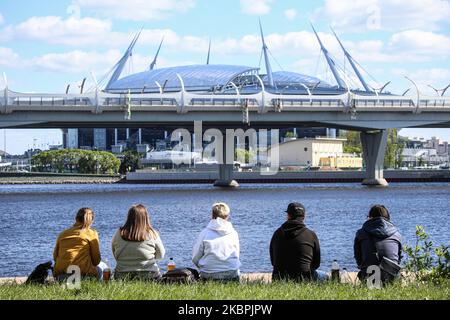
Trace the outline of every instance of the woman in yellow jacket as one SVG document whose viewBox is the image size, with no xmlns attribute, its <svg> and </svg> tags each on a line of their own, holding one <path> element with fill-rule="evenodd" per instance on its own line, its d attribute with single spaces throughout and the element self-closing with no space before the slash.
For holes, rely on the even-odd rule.
<svg viewBox="0 0 450 320">
<path fill-rule="evenodd" d="M 62 278 L 67 276 L 67 268 L 70 266 L 78 266 L 81 272 L 81 276 L 93 276 L 102 279 L 103 271 L 107 266 L 101 259 L 99 244 L 99 239 L 97 231 L 91 228 L 94 217 L 94 212 L 89 208 L 81 208 L 76 215 L 76 223 L 70 228 L 62 232 L 58 237 L 54 251 L 54 259 L 55 263 L 53 273 L 56 278 Z"/>
</svg>

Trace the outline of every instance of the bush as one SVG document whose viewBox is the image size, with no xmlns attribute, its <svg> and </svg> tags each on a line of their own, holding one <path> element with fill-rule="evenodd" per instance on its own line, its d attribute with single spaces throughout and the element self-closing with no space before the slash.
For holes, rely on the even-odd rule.
<svg viewBox="0 0 450 320">
<path fill-rule="evenodd" d="M 55 150 L 42 152 L 32 158 L 32 162 L 38 172 L 55 172 L 59 173 L 70 172 L 75 172 L 87 174 L 114 174 L 118 172 L 120 164 L 120 160 L 118 159 L 111 153 L 102 151 L 93 151 L 73 149 L 69 149 L 65 150 Z"/>
<path fill-rule="evenodd" d="M 416 230 L 415 234 L 416 238 L 416 242 L 414 247 L 405 246 L 405 252 L 407 255 L 407 262 L 405 266 L 406 270 L 414 274 L 417 279 L 424 281 L 440 282 L 444 279 L 450 279 L 450 272 L 449 263 L 450 259 L 449 246 L 441 245 L 433 248 L 433 242 L 432 242 L 422 226 L 416 226 Z"/>
</svg>

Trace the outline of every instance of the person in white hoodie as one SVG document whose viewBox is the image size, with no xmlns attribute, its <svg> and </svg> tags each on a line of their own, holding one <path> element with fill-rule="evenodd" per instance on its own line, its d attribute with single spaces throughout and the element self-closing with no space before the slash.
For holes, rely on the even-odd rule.
<svg viewBox="0 0 450 320">
<path fill-rule="evenodd" d="M 200 273 L 201 278 L 208 280 L 216 280 L 225 281 L 223 280 L 239 281 L 240 277 L 240 258 L 239 260 L 240 250 L 239 237 L 231 222 L 229 222 L 230 210 L 229 206 L 224 203 L 215 203 L 212 208 L 212 219 L 204 230 L 200 234 L 194 246 L 192 261 L 198 268 Z"/>
</svg>

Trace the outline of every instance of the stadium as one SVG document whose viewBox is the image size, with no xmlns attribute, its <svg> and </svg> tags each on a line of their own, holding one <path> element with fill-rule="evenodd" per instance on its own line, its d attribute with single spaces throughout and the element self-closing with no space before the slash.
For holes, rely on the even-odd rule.
<svg viewBox="0 0 450 320">
<path fill-rule="evenodd" d="M 336 84 L 331 84 L 314 76 L 288 71 L 272 71 L 268 48 L 265 41 L 262 26 L 260 25 L 262 48 L 261 54 L 264 59 L 265 67 L 265 73 L 261 73 L 261 68 L 239 65 L 210 64 L 210 46 L 206 65 L 189 65 L 155 69 L 163 41 L 159 47 L 156 55 L 148 70 L 122 77 L 122 72 L 128 60 L 133 55 L 133 49 L 138 40 L 140 33 L 136 35 L 122 58 L 111 70 L 107 75 L 109 80 L 103 91 L 111 93 L 160 93 L 177 92 L 183 89 L 188 92 L 211 94 L 237 94 L 250 94 L 259 92 L 263 90 L 275 94 L 297 94 L 301 95 L 342 94 L 349 90 L 356 91 L 360 94 L 376 95 L 382 92 L 385 86 L 377 92 L 374 88 L 371 88 L 363 77 L 357 63 L 345 48 L 335 33 L 337 39 L 356 76 L 364 90 L 350 88 L 351 78 L 338 65 L 323 44 L 314 28 L 313 29 L 328 66 L 331 71 Z"/>
</svg>

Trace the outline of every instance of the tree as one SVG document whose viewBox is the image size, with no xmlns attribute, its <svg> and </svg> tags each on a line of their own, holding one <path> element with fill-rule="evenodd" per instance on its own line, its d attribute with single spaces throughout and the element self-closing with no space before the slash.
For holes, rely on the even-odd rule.
<svg viewBox="0 0 450 320">
<path fill-rule="evenodd" d="M 123 158 L 121 162 L 119 171 L 121 174 L 125 174 L 128 172 L 133 172 L 141 168 L 141 158 L 138 152 L 131 150 L 126 150 L 123 154 Z"/>
<path fill-rule="evenodd" d="M 95 174 L 99 173 L 106 174 L 114 174 L 118 172 L 120 165 L 120 160 L 118 159 L 111 153 L 102 151 L 93 151 L 72 149 L 70 150 L 61 150 L 47 151 L 33 157 L 32 162 L 38 171 L 63 173 L 68 171 L 71 172 L 77 172 L 87 174 Z"/>
<path fill-rule="evenodd" d="M 351 153 L 362 154 L 362 148 L 360 136 L 360 133 L 355 131 L 346 131 L 344 135 L 343 136 L 346 140 L 343 147 L 344 153 Z"/>
<path fill-rule="evenodd" d="M 286 138 L 297 138 L 297 136 L 294 132 L 288 131 L 290 132 L 286 132 L 285 137 Z"/>
<path fill-rule="evenodd" d="M 236 149 L 235 152 L 235 157 L 236 161 L 243 163 L 252 163 L 252 161 L 252 160 L 254 160 L 255 154 L 254 152 L 244 149 Z M 253 161 L 254 162 L 256 162 L 257 161 Z"/>
<path fill-rule="evenodd" d="M 403 139 L 399 138 L 397 129 L 388 129 L 388 137 L 385 155 L 384 162 L 384 168 L 397 168 L 401 166 L 403 161 L 403 155 L 402 155 L 404 148 L 405 144 Z"/>
<path fill-rule="evenodd" d="M 421 167 L 425 164 L 425 160 L 423 156 L 424 155 L 420 155 L 418 159 L 418 166 Z"/>
</svg>

